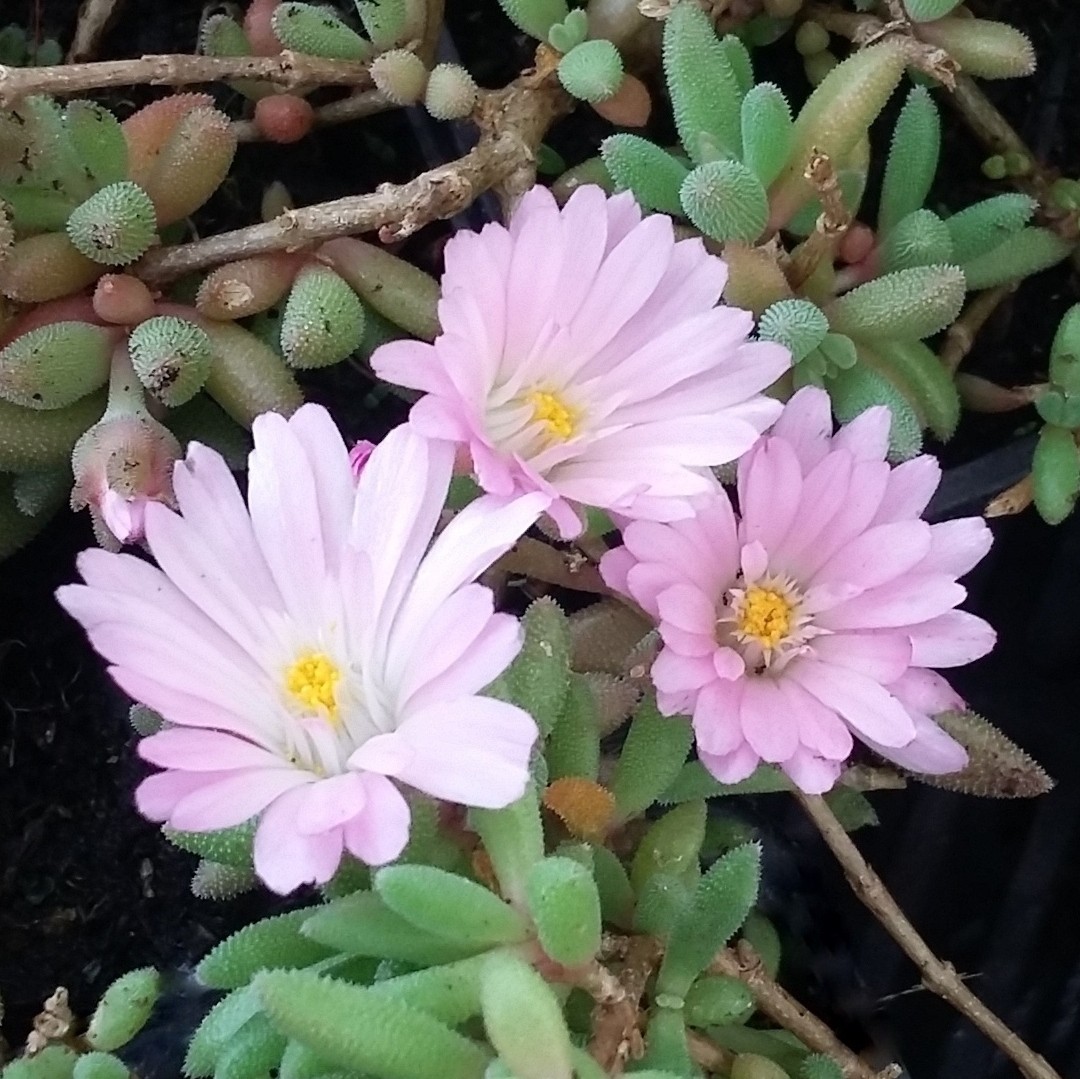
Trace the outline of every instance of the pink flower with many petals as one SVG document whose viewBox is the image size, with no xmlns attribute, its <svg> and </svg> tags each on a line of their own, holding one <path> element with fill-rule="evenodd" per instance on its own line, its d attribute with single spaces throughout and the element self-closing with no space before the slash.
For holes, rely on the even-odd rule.
<svg viewBox="0 0 1080 1079">
<path fill-rule="evenodd" d="M 885 408 L 869 409 L 833 436 L 828 395 L 812 387 L 794 395 L 771 433 L 739 462 L 738 517 L 724 494 L 691 519 L 666 525 L 634 521 L 623 532 L 624 545 L 603 557 L 600 571 L 611 586 L 629 595 L 658 620 L 663 646 L 651 670 L 660 709 L 667 715 L 691 713 L 701 762 L 723 783 L 743 779 L 762 761 L 778 764 L 805 792 L 829 790 L 853 748 L 853 734 L 884 757 L 918 773 L 947 773 L 964 767 L 967 754 L 930 717 L 963 704 L 944 679 L 928 668 L 962 665 L 989 652 L 996 635 L 983 620 L 955 608 L 967 595 L 957 582 L 989 549 L 991 535 L 983 519 L 970 518 L 932 525 L 919 519 L 941 477 L 937 460 L 924 455 L 893 468 L 885 461 L 890 415 Z"/>
<path fill-rule="evenodd" d="M 537 728 L 526 711 L 477 694 L 507 667 L 521 646 L 520 624 L 510 615 L 494 613 L 492 592 L 474 580 L 532 524 L 548 503 L 539 493 L 511 501 L 483 497 L 466 508 L 431 542 L 449 486 L 455 448 L 399 427 L 374 450 L 357 483 L 347 449 L 325 410 L 307 404 L 290 419 L 269 413 L 255 420 L 246 505 L 222 457 L 194 443 L 173 476 L 179 515 L 157 502 L 146 506 L 146 538 L 160 570 L 133 556 L 88 549 L 78 559 L 85 584 L 60 588 L 57 598 L 83 625 L 120 686 L 174 725 L 140 742 L 141 755 L 164 770 L 143 781 L 136 798 L 144 815 L 183 830 L 206 831 L 235 825 L 261 813 L 254 844 L 255 869 L 269 887 L 284 894 L 305 882 L 326 882 L 346 850 L 373 865 L 398 856 L 409 834 L 409 808 L 393 779 L 450 802 L 499 808 L 522 795 Z"/>
<path fill-rule="evenodd" d="M 739 458 L 779 414 L 781 405 L 760 393 L 791 366 L 787 350 L 775 344 L 746 340 L 754 322 L 749 312 L 717 304 L 728 274 L 724 262 L 706 252 L 698 238 L 675 242 L 671 220 L 660 214 L 645 218 L 629 193 L 608 198 L 598 186 L 582 186 L 560 211 L 549 191 L 538 185 L 525 195 L 509 227 L 489 223 L 479 234 L 458 233 L 447 246 L 439 316 L 442 332 L 433 344 L 403 340 L 383 345 L 371 358 L 378 376 L 427 393 L 413 408 L 409 422 L 425 434 L 467 446 L 480 486 L 497 495 L 540 490 L 555 497 L 549 510 L 567 539 L 583 528 L 573 504 L 593 505 L 628 517 L 667 521 L 689 516 L 699 498 L 719 489 L 709 468 Z"/>
</svg>

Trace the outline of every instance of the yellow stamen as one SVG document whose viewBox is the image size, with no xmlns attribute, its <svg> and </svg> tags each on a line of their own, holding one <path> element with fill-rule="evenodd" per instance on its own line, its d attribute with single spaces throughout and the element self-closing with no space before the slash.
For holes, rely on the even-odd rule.
<svg viewBox="0 0 1080 1079">
<path fill-rule="evenodd" d="M 753 638 L 765 649 L 773 649 L 788 636 L 792 628 L 793 605 L 783 593 L 773 588 L 751 585 L 745 592 L 736 608 L 735 624 L 738 633 L 744 637 Z"/>
<path fill-rule="evenodd" d="M 526 401 L 533 406 L 533 419 L 542 422 L 551 436 L 565 442 L 574 434 L 576 418 L 574 411 L 555 393 L 539 390 L 535 390 L 526 395 Z"/>
<path fill-rule="evenodd" d="M 336 688 L 342 674 L 335 663 L 324 653 L 311 652 L 301 655 L 286 673 L 285 682 L 287 690 L 307 708 L 324 713 L 331 722 L 335 723 L 339 720 L 336 696 Z"/>
</svg>

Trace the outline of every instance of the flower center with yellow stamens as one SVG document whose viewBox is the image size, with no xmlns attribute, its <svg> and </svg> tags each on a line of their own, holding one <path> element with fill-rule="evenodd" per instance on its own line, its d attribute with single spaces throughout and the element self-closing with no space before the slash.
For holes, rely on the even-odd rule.
<svg viewBox="0 0 1080 1079">
<path fill-rule="evenodd" d="M 567 440 L 574 435 L 576 419 L 575 412 L 556 394 L 548 391 L 534 390 L 526 395 L 525 399 L 533 408 L 533 420 L 543 423 L 549 435 L 562 441 Z"/>
<path fill-rule="evenodd" d="M 285 680 L 286 688 L 297 700 L 309 709 L 325 714 L 331 722 L 336 723 L 339 718 L 336 697 L 336 687 L 341 678 L 341 670 L 325 653 L 311 652 L 300 656 L 286 672 Z"/>
<path fill-rule="evenodd" d="M 764 649 L 772 650 L 788 637 L 793 627 L 793 605 L 785 594 L 773 588 L 752 585 L 747 588 L 734 607 L 736 633 L 743 637 L 756 640 Z"/>
</svg>

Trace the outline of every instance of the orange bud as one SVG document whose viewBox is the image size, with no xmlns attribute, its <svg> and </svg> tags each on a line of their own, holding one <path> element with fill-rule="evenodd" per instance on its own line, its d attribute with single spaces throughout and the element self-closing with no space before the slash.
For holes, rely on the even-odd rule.
<svg viewBox="0 0 1080 1079">
<path fill-rule="evenodd" d="M 587 840 L 595 840 L 603 836 L 615 815 L 615 799 L 609 790 L 594 781 L 578 776 L 567 776 L 554 781 L 545 790 L 542 803 L 560 818 L 575 837 Z"/>
<path fill-rule="evenodd" d="M 648 89 L 640 79 L 630 74 L 625 74 L 619 88 L 615 94 L 605 100 L 592 103 L 593 108 L 601 117 L 618 126 L 629 127 L 640 127 L 646 125 L 651 112 L 651 99 Z"/>
<path fill-rule="evenodd" d="M 262 98 L 255 104 L 254 123 L 263 136 L 270 141 L 283 144 L 293 143 L 303 138 L 311 131 L 315 121 L 315 112 L 310 103 L 303 98 L 293 94 L 273 94 Z"/>
</svg>

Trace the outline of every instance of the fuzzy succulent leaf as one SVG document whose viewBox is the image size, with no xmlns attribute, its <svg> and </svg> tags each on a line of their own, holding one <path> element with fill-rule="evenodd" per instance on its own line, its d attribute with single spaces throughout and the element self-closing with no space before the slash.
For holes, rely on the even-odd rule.
<svg viewBox="0 0 1080 1079">
<path fill-rule="evenodd" d="M 380 50 L 390 49 L 404 42 L 409 28 L 409 14 L 407 0 L 355 0 L 355 6 L 364 28 L 375 47 Z"/>
<path fill-rule="evenodd" d="M 848 423 L 868 408 L 883 405 L 889 408 L 891 415 L 889 442 L 889 453 L 892 460 L 903 461 L 917 455 L 921 451 L 923 422 L 906 395 L 887 378 L 863 363 L 858 363 L 852 367 L 838 372 L 825 380 L 836 417 L 840 423 Z"/>
<path fill-rule="evenodd" d="M 699 799 L 744 794 L 760 794 L 792 790 L 791 782 L 780 770 L 767 765 L 760 765 L 748 778 L 732 784 L 724 784 L 711 775 L 699 761 L 694 760 L 686 763 L 657 800 L 661 805 L 671 805 Z"/>
<path fill-rule="evenodd" d="M 697 882 L 686 874 L 678 874 L 666 872 L 655 872 L 636 893 L 636 903 L 633 914 L 632 928 L 637 932 L 666 939 L 683 911 L 689 903 L 692 892 Z"/>
<path fill-rule="evenodd" d="M 664 22 L 663 47 L 663 65 L 679 135 L 683 146 L 695 164 L 701 164 L 721 156 L 736 157 L 741 156 L 740 84 L 728 53 L 717 38 L 707 17 L 696 4 L 678 4 Z"/>
<path fill-rule="evenodd" d="M 551 959 L 568 966 L 574 966 L 592 959 L 599 950 L 602 926 L 600 900 L 595 882 L 589 870 L 573 859 L 560 856 L 551 856 L 536 862 L 531 868 L 526 883 L 526 896 L 541 946 Z"/>
<path fill-rule="evenodd" d="M 812 153 L 823 153 L 834 163 L 841 162 L 862 139 L 899 82 L 906 67 L 906 56 L 899 45 L 887 40 L 859 50 L 834 68 L 815 89 L 795 120 L 792 131 L 791 149 L 783 170 L 770 189 L 771 224 L 785 224 L 801 206 L 812 198 L 813 192 L 804 175 Z"/>
<path fill-rule="evenodd" d="M 421 59 L 409 49 L 400 48 L 387 51 L 374 58 L 370 65 L 370 73 L 375 86 L 394 104 L 402 106 L 410 105 L 420 101 L 424 94 L 428 76 L 426 67 Z"/>
<path fill-rule="evenodd" d="M 880 199 L 877 225 L 879 234 L 886 236 L 905 218 L 923 207 L 937 170 L 941 140 L 940 115 L 928 89 L 923 86 L 915 86 L 909 93 L 895 125 L 886 164 Z"/>
<path fill-rule="evenodd" d="M 372 990 L 304 971 L 271 971 L 260 973 L 253 984 L 267 1014 L 282 1033 L 316 1050 L 331 1063 L 347 1070 L 377 1074 L 385 1079 L 482 1079 L 489 1055 L 479 1046 L 425 1013 Z"/>
<path fill-rule="evenodd" d="M 744 163 L 766 188 L 780 173 L 789 155 L 793 123 L 789 103 L 779 88 L 774 83 L 759 83 L 747 92 L 741 103 L 740 116 Z"/>
<path fill-rule="evenodd" d="M 526 882 L 533 865 L 544 857 L 544 840 L 539 801 L 535 787 L 529 786 L 521 799 L 499 810 L 472 808 L 469 813 L 469 826 L 478 833 L 491 863 L 503 895 L 518 903 L 524 900 Z"/>
<path fill-rule="evenodd" d="M 1071 430 L 1080 427 L 1080 397 L 1067 394 L 1056 388 L 1050 388 L 1039 395 L 1035 402 L 1038 413 L 1046 423 Z"/>
<path fill-rule="evenodd" d="M 933 717 L 940 726 L 967 749 L 970 761 L 962 771 L 944 775 L 917 775 L 920 782 L 945 789 L 983 797 L 1000 798 L 1035 797 L 1049 792 L 1055 785 L 1040 765 L 1010 739 L 980 715 L 971 711 L 948 711 Z"/>
<path fill-rule="evenodd" d="M 600 754 L 600 736 L 597 703 L 593 690 L 586 678 L 579 674 L 572 674 L 562 711 L 549 736 L 545 749 L 549 781 L 568 776 L 579 776 L 595 780 L 598 773 Z"/>
<path fill-rule="evenodd" d="M 436 965 L 375 982 L 371 988 L 373 993 L 391 998 L 422 1011 L 451 1026 L 456 1026 L 481 1013 L 480 994 L 483 968 L 492 952 L 485 952 L 478 955 L 450 963 Z"/>
<path fill-rule="evenodd" d="M 198 898 L 219 901 L 227 900 L 251 890 L 257 886 L 258 879 L 253 870 L 226 865 L 203 859 L 199 862 L 193 874 L 190 887 L 193 895 Z"/>
<path fill-rule="evenodd" d="M 554 24 L 548 32 L 547 37 L 548 43 L 558 52 L 566 54 L 584 41 L 588 32 L 588 17 L 585 10 L 578 8 L 570 11 L 562 22 Z"/>
<path fill-rule="evenodd" d="M 224 264 L 213 270 L 200 284 L 195 301 L 196 309 L 202 314 L 217 320 L 239 319 L 261 313 L 277 305 L 287 292 L 296 275 L 297 267 L 295 258 L 283 253 L 270 253 Z"/>
<path fill-rule="evenodd" d="M 1037 200 L 1019 193 L 1006 193 L 980 201 L 949 217 L 945 222 L 952 240 L 955 261 L 963 263 L 994 250 L 1011 236 L 1017 233 L 1028 223 L 1037 207 Z"/>
<path fill-rule="evenodd" d="M 563 711 L 569 687 L 570 639 L 569 627 L 565 614 L 554 600 L 544 597 L 531 603 L 523 618 L 524 640 L 521 650 L 502 678 L 508 699 L 531 714 L 545 736 L 551 732 Z"/>
<path fill-rule="evenodd" d="M 73 1049 L 66 1045 L 49 1044 L 32 1057 L 24 1056 L 10 1062 L 2 1070 L 3 1079 L 72 1079 L 78 1057 Z"/>
<path fill-rule="evenodd" d="M 752 89 L 755 84 L 752 59 L 750 52 L 746 45 L 736 34 L 726 34 L 720 40 L 720 45 L 725 55 L 728 65 L 734 76 L 741 95 L 745 96 Z"/>
<path fill-rule="evenodd" d="M 151 1014 L 160 992 L 160 978 L 155 968 L 147 967 L 128 972 L 112 983 L 103 994 L 92 1016 L 85 1035 L 86 1042 L 92 1049 L 109 1052 L 118 1049 L 129 1042 L 143 1027 Z"/>
<path fill-rule="evenodd" d="M 264 1079 L 273 1074 L 280 1062 L 287 1040 L 263 1014 L 257 1014 L 241 1027 L 220 1054 L 214 1072 L 214 1079 Z"/>
<path fill-rule="evenodd" d="M 364 61 L 372 55 L 372 45 L 348 26 L 332 11 L 325 7 L 299 2 L 284 2 L 274 9 L 271 21 L 273 32 L 286 48 L 305 54 L 330 59 L 354 61 Z"/>
<path fill-rule="evenodd" d="M 754 1053 L 740 1053 L 735 1058 L 730 1075 L 730 1079 L 789 1079 L 789 1072 L 771 1057 Z"/>
<path fill-rule="evenodd" d="M 129 1079 L 130 1072 L 127 1066 L 117 1057 L 111 1053 L 94 1051 L 80 1056 L 76 1062 L 72 1074 L 72 1079 Z"/>
<path fill-rule="evenodd" d="M 908 17 L 915 22 L 922 22 L 935 20 L 948 15 L 962 0 L 904 0 L 904 9 Z"/>
<path fill-rule="evenodd" d="M 961 263 L 969 290 L 985 289 L 1033 275 L 1051 267 L 1068 257 L 1073 248 L 1072 244 L 1049 229 L 1038 227 L 1026 227 L 1015 233 L 991 251 Z"/>
<path fill-rule="evenodd" d="M 499 5 L 510 20 L 523 32 L 540 41 L 546 41 L 552 27 L 564 21 L 569 14 L 566 0 L 499 0 Z"/>
<path fill-rule="evenodd" d="M 693 736 L 690 720 L 685 717 L 665 717 L 659 713 L 653 696 L 648 696 L 638 706 L 616 765 L 610 788 L 615 797 L 619 818 L 627 820 L 644 812 L 672 782 L 684 764 Z"/>
<path fill-rule="evenodd" d="M 955 60 L 966 75 L 987 79 L 999 79 L 1027 76 L 1035 70 L 1036 56 L 1032 43 L 1028 37 L 1010 25 L 981 18 L 948 17 L 919 25 L 918 35 L 921 39 L 944 50 Z"/>
<path fill-rule="evenodd" d="M 571 1079 L 573 1073 L 570 1036 L 559 1000 L 542 976 L 522 958 L 504 953 L 494 953 L 486 959 L 481 990 L 482 1011 L 488 1038 L 501 1059 L 516 1079 Z"/>
<path fill-rule="evenodd" d="M 806 1058 L 801 1064 L 798 1079 L 844 1079 L 844 1073 L 838 1064 L 830 1058 L 821 1054 L 814 1054 Z M 912 6 L 912 0 L 907 0 L 908 7 Z"/>
<path fill-rule="evenodd" d="M 260 1003 L 250 986 L 230 993 L 214 1005 L 206 1015 L 190 1039 L 183 1066 L 184 1074 L 191 1079 L 207 1079 L 214 1073 L 218 1060 L 244 1025 L 260 1012 Z"/>
<path fill-rule="evenodd" d="M 467 117 L 472 111 L 478 98 L 478 87 L 471 74 L 458 64 L 444 63 L 435 66 L 428 75 L 424 99 L 424 106 L 433 118 L 441 120 L 461 119 Z"/>
<path fill-rule="evenodd" d="M 726 853 L 714 863 L 703 876 L 690 903 L 673 928 L 657 978 L 657 991 L 684 999 L 691 985 L 706 967 L 718 950 L 726 945 L 744 923 L 757 898 L 761 872 L 761 847 L 755 843 L 748 843 Z"/>
<path fill-rule="evenodd" d="M 487 888 L 463 877 L 432 866 L 420 865 L 399 865 L 384 867 L 374 875 L 374 889 L 390 909 L 423 931 L 469 946 L 485 947 L 522 941 L 528 936 L 529 926 L 523 916 Z"/>
<path fill-rule="evenodd" d="M 251 45 L 241 25 L 227 13 L 220 12 L 210 16 L 203 21 L 199 30 L 198 51 L 203 55 L 219 57 L 251 56 Z"/>
<path fill-rule="evenodd" d="M 102 266 L 79 252 L 64 231 L 29 236 L 19 240 L 7 250 L 6 257 L 0 261 L 0 293 L 19 303 L 38 303 L 60 298 L 79 291 L 94 282 L 102 274 Z"/>
<path fill-rule="evenodd" d="M 64 125 L 73 148 L 94 187 L 101 187 L 124 180 L 127 175 L 128 152 L 122 126 L 110 111 L 97 103 L 83 100 L 69 102 L 64 111 Z"/>
<path fill-rule="evenodd" d="M 821 344 L 829 330 L 829 319 L 817 305 L 808 300 L 796 298 L 777 301 L 768 307 L 759 320 L 757 334 L 759 339 L 779 343 L 788 349 L 796 362 L 802 360 Z"/>
<path fill-rule="evenodd" d="M 297 276 L 286 303 L 281 328 L 281 345 L 285 360 L 292 367 L 302 369 L 321 367 L 340 362 L 357 348 L 363 336 L 364 308 L 355 292 L 333 269 L 319 265 L 307 265 Z"/>
<path fill-rule="evenodd" d="M 1050 350 L 1049 372 L 1052 383 L 1067 395 L 1080 395 L 1080 303 L 1069 308 L 1059 323 Z"/>
<path fill-rule="evenodd" d="M 60 321 L 46 324 L 19 336 L 0 351 L 0 397 L 17 405 L 37 410 L 50 410 L 68 406 L 107 383 L 113 343 L 111 333 L 105 328 L 79 321 Z"/>
<path fill-rule="evenodd" d="M 860 358 L 875 367 L 905 394 L 922 420 L 923 426 L 927 427 L 942 441 L 949 439 L 955 431 L 959 419 L 960 403 L 953 377 L 931 349 L 920 341 L 876 339 L 871 345 L 860 342 Z"/>
<path fill-rule="evenodd" d="M 879 262 L 883 273 L 909 269 L 913 267 L 958 262 L 948 224 L 929 209 L 918 209 L 902 218 L 889 232 L 879 247 Z"/>
<path fill-rule="evenodd" d="M 64 408 L 41 411 L 28 409 L 0 399 L 0 472 L 20 472 L 39 469 L 48 469 L 67 464 L 76 441 L 92 425 L 100 419 L 105 406 L 105 395 L 102 391 L 87 396 Z"/>
<path fill-rule="evenodd" d="M 703 975 L 694 981 L 685 997 L 685 1014 L 688 1025 L 696 1027 L 723 1025 L 745 1021 L 755 1009 L 754 999 L 746 985 L 738 979 L 722 975 Z"/>
<path fill-rule="evenodd" d="M 287 969 L 305 967 L 332 954 L 330 949 L 301 934 L 301 927 L 312 913 L 312 909 L 301 909 L 261 920 L 244 927 L 215 946 L 199 963 L 196 972 L 200 981 L 212 988 L 230 990 L 247 985 L 258 970 L 271 967 Z"/>
<path fill-rule="evenodd" d="M 433 278 L 407 261 L 376 245 L 350 237 L 331 240 L 320 248 L 320 259 L 335 270 L 368 305 L 390 322 L 422 340 L 431 341 L 441 332 L 438 319 L 439 285 Z"/>
<path fill-rule="evenodd" d="M 219 863 L 242 868 L 249 868 L 252 864 L 253 841 L 257 820 L 253 818 L 247 822 L 230 828 L 198 833 L 177 831 L 168 827 L 163 828 L 163 834 L 168 841 L 181 849 Z"/>
<path fill-rule="evenodd" d="M 682 876 L 685 872 L 695 870 L 705 837 L 706 809 L 703 799 L 685 803 L 669 810 L 651 824 L 639 843 L 630 867 L 630 879 L 636 893 L 640 895 L 652 877 L 661 874 Z"/>
<path fill-rule="evenodd" d="M 679 194 L 681 185 L 689 173 L 687 167 L 677 158 L 648 140 L 634 134 L 620 133 L 607 137 L 601 144 L 601 156 L 619 190 L 630 190 L 638 203 L 646 210 L 656 210 L 680 217 L 683 212 Z"/>
<path fill-rule="evenodd" d="M 645 1052 L 641 1060 L 644 1069 L 684 1076 L 693 1076 L 696 1070 L 689 1054 L 686 1025 L 682 1009 L 656 1006 L 651 1011 L 645 1033 Z"/>
<path fill-rule="evenodd" d="M 71 485 L 71 472 L 69 467 L 29 471 L 16 474 L 13 478 L 11 490 L 16 506 L 21 514 L 28 517 L 49 517 L 69 500 Z"/>
<path fill-rule="evenodd" d="M 635 900 L 633 889 L 627 871 L 618 857 L 604 845 L 594 844 L 588 847 L 592 855 L 593 874 L 600 900 L 603 921 L 628 929 L 632 926 Z"/>
<path fill-rule="evenodd" d="M 890 273 L 870 281 L 841 296 L 829 306 L 827 313 L 831 330 L 856 338 L 908 338 L 921 339 L 936 333 L 955 320 L 961 309 L 966 291 L 964 275 L 956 265 L 914 267 Z"/>
<path fill-rule="evenodd" d="M 680 201 L 685 214 L 695 226 L 708 236 L 722 243 L 733 240 L 751 243 L 764 231 L 769 215 L 768 199 L 764 186 L 754 173 L 739 161 L 728 159 L 714 161 L 699 165 L 686 176 L 680 188 Z"/>
<path fill-rule="evenodd" d="M 1080 489 L 1080 454 L 1072 430 L 1048 424 L 1041 430 L 1034 454 L 1032 468 L 1035 506 L 1041 517 L 1051 525 L 1061 524 L 1073 511 Z"/>
<path fill-rule="evenodd" d="M 132 330 L 128 341 L 133 367 L 142 385 L 152 394 L 169 407 L 177 407 L 189 401 L 203 388 L 211 371 L 214 353 L 212 342 L 204 330 L 191 320 L 174 316 L 156 316 L 143 322 Z"/>
<path fill-rule="evenodd" d="M 582 42 L 561 58 L 558 65 L 558 78 L 567 92 L 578 99 L 591 102 L 600 102 L 611 98 L 617 91 L 623 79 L 623 63 L 617 48 L 609 40 L 597 39 Z"/>
<path fill-rule="evenodd" d="M 350 955 L 395 959 L 422 965 L 451 962 L 474 954 L 478 949 L 474 946 L 450 943 L 440 936 L 420 930 L 411 922 L 394 912 L 373 892 L 361 891 L 337 899 L 311 914 L 304 923 L 302 931 L 304 936 L 328 948 Z"/>
<path fill-rule="evenodd" d="M 145 189 L 130 181 L 121 181 L 102 188 L 73 210 L 67 221 L 67 234 L 78 251 L 87 258 L 105 265 L 122 265 L 132 262 L 147 251 L 155 239 L 157 224 L 154 204 Z"/>
</svg>

